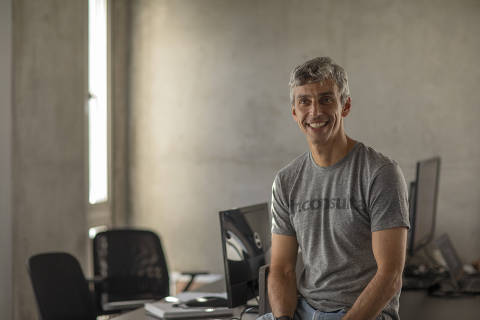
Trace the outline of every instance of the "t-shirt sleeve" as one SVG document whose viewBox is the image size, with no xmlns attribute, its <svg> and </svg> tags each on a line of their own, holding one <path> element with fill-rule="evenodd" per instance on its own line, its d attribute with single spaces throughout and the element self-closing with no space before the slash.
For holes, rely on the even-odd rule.
<svg viewBox="0 0 480 320">
<path fill-rule="evenodd" d="M 397 227 L 410 227 L 409 218 L 409 214 L 408 193 L 406 183 L 400 168 L 395 162 L 381 167 L 376 173 L 370 185 L 368 205 L 370 216 L 372 232 Z"/>
<path fill-rule="evenodd" d="M 272 213 L 272 233 L 284 235 L 289 235 L 293 236 L 296 234 L 291 222 L 290 217 L 289 210 L 288 201 L 284 195 L 284 191 L 281 184 L 280 177 L 277 175 L 274 181 L 272 188 L 271 215 Z"/>
</svg>

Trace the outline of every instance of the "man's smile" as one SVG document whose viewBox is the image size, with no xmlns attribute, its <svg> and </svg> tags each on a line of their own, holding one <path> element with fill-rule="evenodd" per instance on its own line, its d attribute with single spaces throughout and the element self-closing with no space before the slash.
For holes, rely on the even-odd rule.
<svg viewBox="0 0 480 320">
<path fill-rule="evenodd" d="M 326 120 L 322 121 L 318 121 L 306 122 L 305 125 L 316 129 L 319 128 L 327 126 L 329 124 L 329 120 Z"/>
</svg>

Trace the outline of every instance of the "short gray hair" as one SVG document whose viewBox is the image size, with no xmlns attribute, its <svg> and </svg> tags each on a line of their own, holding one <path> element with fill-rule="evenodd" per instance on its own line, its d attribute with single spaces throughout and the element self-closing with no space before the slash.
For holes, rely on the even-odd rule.
<svg viewBox="0 0 480 320">
<path fill-rule="evenodd" d="M 329 79 L 334 80 L 337 86 L 341 96 L 341 102 L 343 106 L 350 96 L 347 75 L 343 67 L 337 64 L 329 57 L 317 57 L 295 67 L 292 71 L 290 75 L 289 88 L 290 86 L 290 99 L 291 105 L 294 105 L 294 88 L 300 86 L 311 83 L 322 82 Z"/>
</svg>

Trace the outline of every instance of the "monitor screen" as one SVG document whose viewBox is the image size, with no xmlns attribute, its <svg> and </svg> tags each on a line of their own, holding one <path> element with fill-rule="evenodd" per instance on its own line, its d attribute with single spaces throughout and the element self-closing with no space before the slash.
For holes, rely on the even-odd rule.
<svg viewBox="0 0 480 320">
<path fill-rule="evenodd" d="M 228 300 L 228 306 L 232 308 L 237 306 L 246 304 L 248 300 L 252 299 L 258 295 L 258 280 L 259 268 L 269 262 L 268 256 L 271 245 L 270 217 L 267 203 L 223 211 L 219 212 L 220 218 L 221 234 L 226 285 Z"/>
<path fill-rule="evenodd" d="M 421 161 L 417 163 L 416 179 L 413 190 L 413 194 L 411 194 L 413 208 L 411 208 L 411 232 L 409 241 L 409 251 L 411 255 L 432 241 L 434 235 L 438 189 L 439 184 L 440 162 L 440 158 L 436 157 L 428 160 Z"/>
</svg>

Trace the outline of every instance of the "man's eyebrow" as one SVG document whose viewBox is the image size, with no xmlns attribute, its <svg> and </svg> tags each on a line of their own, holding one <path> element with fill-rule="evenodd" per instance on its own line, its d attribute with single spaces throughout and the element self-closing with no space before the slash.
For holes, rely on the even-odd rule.
<svg viewBox="0 0 480 320">
<path fill-rule="evenodd" d="M 321 96 L 334 95 L 334 92 L 332 91 L 326 91 L 328 92 L 324 92 L 318 95 Z"/>
<path fill-rule="evenodd" d="M 295 97 L 298 99 L 305 98 L 310 98 L 313 96 L 310 94 L 299 94 Z M 321 96 L 320 97 L 333 95 L 336 94 L 332 91 L 329 91 L 321 93 L 317 96 Z"/>
<path fill-rule="evenodd" d="M 306 98 L 308 98 L 312 96 L 308 94 L 299 94 L 298 96 L 297 94 L 297 99 Z"/>
</svg>

